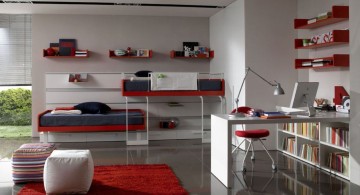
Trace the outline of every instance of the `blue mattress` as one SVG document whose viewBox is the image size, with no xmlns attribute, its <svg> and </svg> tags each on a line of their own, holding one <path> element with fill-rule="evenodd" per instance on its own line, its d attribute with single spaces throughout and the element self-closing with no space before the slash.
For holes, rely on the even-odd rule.
<svg viewBox="0 0 360 195">
<path fill-rule="evenodd" d="M 127 80 L 126 82 L 125 80 L 124 90 L 127 91 L 150 91 L 151 81 L 143 80 L 137 80 L 131 81 Z M 221 80 L 216 80 L 200 79 L 198 83 L 198 89 L 201 91 L 218 91 L 222 90 L 222 84 Z"/>
<path fill-rule="evenodd" d="M 126 125 L 126 111 L 112 111 L 105 114 L 85 114 L 75 115 L 61 114 L 53 115 L 49 113 L 44 114 L 40 119 L 40 126 L 89 126 L 112 125 Z M 144 117 L 143 113 L 139 112 L 128 112 L 128 119 L 129 125 L 139 125 L 144 124 Z"/>
</svg>

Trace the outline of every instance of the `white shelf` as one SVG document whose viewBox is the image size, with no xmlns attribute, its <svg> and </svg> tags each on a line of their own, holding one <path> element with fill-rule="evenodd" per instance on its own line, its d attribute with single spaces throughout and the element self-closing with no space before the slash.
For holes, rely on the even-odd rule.
<svg viewBox="0 0 360 195">
<path fill-rule="evenodd" d="M 346 148 L 339 146 L 329 143 L 322 141 L 320 141 L 321 144 L 334 148 L 347 152 L 349 152 L 349 150 L 350 149 Z"/>
<path fill-rule="evenodd" d="M 284 130 L 280 129 L 277 131 L 284 133 L 294 136 L 296 136 L 296 134 L 292 132 L 291 132 Z"/>
<path fill-rule="evenodd" d="M 319 140 L 310 138 L 302 135 L 297 135 L 297 137 L 307 140 L 315 142 L 319 142 Z"/>
</svg>

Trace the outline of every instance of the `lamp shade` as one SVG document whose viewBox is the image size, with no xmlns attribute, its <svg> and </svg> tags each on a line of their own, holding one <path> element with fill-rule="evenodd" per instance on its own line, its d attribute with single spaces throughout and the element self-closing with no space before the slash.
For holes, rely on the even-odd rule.
<svg viewBox="0 0 360 195">
<path fill-rule="evenodd" d="M 276 95 L 284 95 L 285 93 L 280 84 L 281 83 L 277 83 L 275 90 L 273 94 Z"/>
</svg>

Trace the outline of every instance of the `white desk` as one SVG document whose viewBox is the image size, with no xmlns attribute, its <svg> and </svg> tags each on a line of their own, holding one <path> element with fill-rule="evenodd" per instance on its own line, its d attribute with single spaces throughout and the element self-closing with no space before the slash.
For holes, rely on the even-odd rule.
<svg viewBox="0 0 360 195">
<path fill-rule="evenodd" d="M 349 122 L 350 119 L 349 114 L 346 114 L 334 112 L 320 112 L 314 117 L 302 117 L 292 116 L 292 118 L 268 119 L 263 119 L 256 117 L 246 117 L 244 118 L 230 117 L 226 114 L 219 114 L 211 115 L 211 171 L 214 176 L 222 182 L 225 186 L 230 188 L 233 187 L 233 183 L 232 166 L 233 161 L 231 152 L 232 150 L 232 126 L 238 124 L 259 124 L 282 123 L 291 123 L 314 122 Z"/>
</svg>

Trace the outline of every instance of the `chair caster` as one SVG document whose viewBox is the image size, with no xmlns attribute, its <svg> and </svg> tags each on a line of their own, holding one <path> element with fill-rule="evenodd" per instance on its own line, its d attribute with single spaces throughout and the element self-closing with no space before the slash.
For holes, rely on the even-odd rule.
<svg viewBox="0 0 360 195">
<path fill-rule="evenodd" d="M 272 168 L 275 172 L 277 170 L 277 166 L 273 164 L 272 167 Z"/>
<path fill-rule="evenodd" d="M 251 160 L 253 160 L 254 162 L 255 158 L 254 156 L 253 156 L 251 156 Z"/>
<path fill-rule="evenodd" d="M 243 173 L 247 172 L 246 171 L 246 167 L 243 167 L 242 170 Z"/>
</svg>

